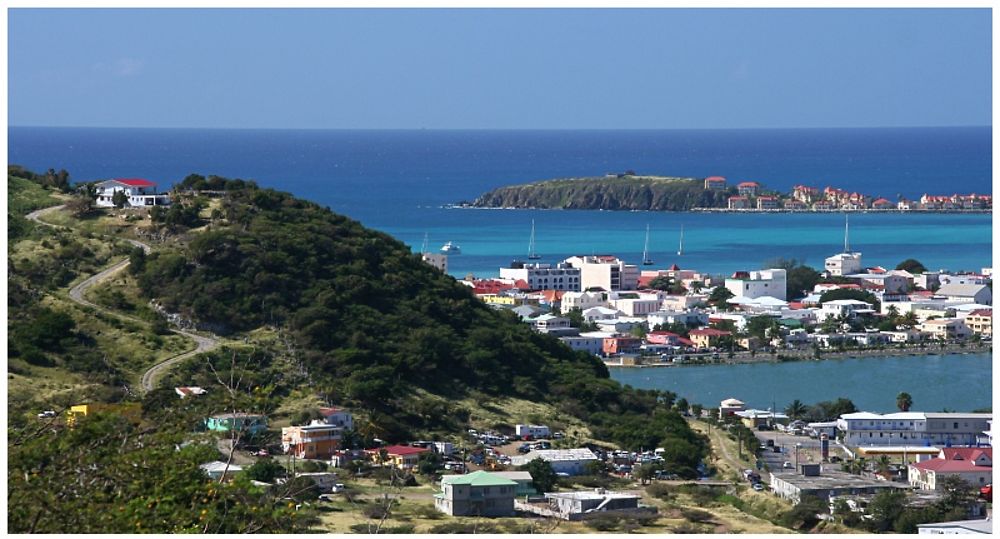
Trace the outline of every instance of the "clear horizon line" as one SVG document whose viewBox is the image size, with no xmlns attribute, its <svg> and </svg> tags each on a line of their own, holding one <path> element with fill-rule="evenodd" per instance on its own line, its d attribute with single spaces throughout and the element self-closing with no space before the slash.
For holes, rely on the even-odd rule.
<svg viewBox="0 0 1000 539">
<path fill-rule="evenodd" d="M 851 130 L 874 129 L 936 129 L 959 128 L 992 128 L 992 124 L 905 125 L 863 126 L 806 126 L 768 127 L 632 127 L 610 128 L 582 127 L 505 127 L 501 128 L 491 127 L 436 127 L 432 128 L 420 127 L 244 127 L 138 126 L 98 126 L 76 125 L 18 125 L 10 124 L 7 128 L 84 129 L 120 129 L 197 130 L 280 131 L 712 131 L 767 130 Z"/>
</svg>

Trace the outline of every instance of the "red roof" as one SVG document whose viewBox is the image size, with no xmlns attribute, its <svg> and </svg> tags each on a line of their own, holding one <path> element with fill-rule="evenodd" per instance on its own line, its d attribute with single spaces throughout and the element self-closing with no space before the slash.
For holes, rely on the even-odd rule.
<svg viewBox="0 0 1000 539">
<path fill-rule="evenodd" d="M 751 182 L 742 182 L 738 184 L 738 187 L 759 187 L 759 184 L 756 182 Z"/>
<path fill-rule="evenodd" d="M 345 410 L 343 408 L 335 407 L 323 407 L 319 409 L 320 414 L 326 417 L 333 415 L 337 413 L 343 412 Z"/>
<path fill-rule="evenodd" d="M 677 271 L 681 269 L 676 263 L 675 263 L 671 265 L 669 269 L 671 271 Z"/>
<path fill-rule="evenodd" d="M 992 309 L 977 309 L 970 312 L 968 316 L 977 316 L 992 317 Z"/>
<path fill-rule="evenodd" d="M 703 328 L 690 331 L 688 334 L 692 336 L 701 335 L 712 337 L 715 337 L 731 335 L 731 333 L 727 331 L 724 331 L 713 328 Z"/>
<path fill-rule="evenodd" d="M 731 196 L 727 199 L 731 201 L 734 200 L 747 200 L 747 197 L 745 196 Z"/>
<path fill-rule="evenodd" d="M 394 445 L 383 448 L 387 451 L 387 454 L 392 455 L 402 456 L 416 454 L 428 451 L 430 450 L 426 448 L 397 445 Z"/>
<path fill-rule="evenodd" d="M 680 336 L 679 335 L 675 333 L 664 331 L 656 331 L 652 332 L 648 332 L 647 337 L 652 336 L 676 337 Z"/>
<path fill-rule="evenodd" d="M 931 459 L 911 465 L 918 469 L 939 472 L 948 472 L 955 473 L 964 472 L 987 471 L 992 469 L 992 448 L 946 448 L 942 450 L 943 457 Z M 990 464 L 978 464 L 974 462 L 985 455 Z"/>
<path fill-rule="evenodd" d="M 131 186 L 136 187 L 151 187 L 157 184 L 148 180 L 136 178 L 120 178 L 118 179 L 113 179 L 112 181 Z"/>
<path fill-rule="evenodd" d="M 723 177 L 719 176 L 714 176 L 710 177 L 706 177 L 705 181 L 710 182 L 724 182 L 727 180 Z"/>
</svg>

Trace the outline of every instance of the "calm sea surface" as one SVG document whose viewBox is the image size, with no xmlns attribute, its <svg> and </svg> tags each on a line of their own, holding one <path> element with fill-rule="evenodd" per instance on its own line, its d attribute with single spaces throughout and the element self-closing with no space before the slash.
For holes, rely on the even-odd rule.
<svg viewBox="0 0 1000 539">
<path fill-rule="evenodd" d="M 471 199 L 494 187 L 549 178 L 594 175 L 633 169 L 641 173 L 701 177 L 720 174 L 733 181 L 756 180 L 771 188 L 788 191 L 794 184 L 830 185 L 888 198 L 991 191 L 991 128 L 638 131 L 376 131 L 115 129 L 11 127 L 9 132 L 9 161 L 37 170 L 66 168 L 74 181 L 143 176 L 166 186 L 194 173 L 239 177 L 307 198 L 391 234 L 418 250 L 426 233 L 431 250 L 450 240 L 462 246 L 463 255 L 450 257 L 450 274 L 497 275 L 499 266 L 526 255 L 531 220 L 535 220 L 537 251 L 550 263 L 574 254 L 614 253 L 636 262 L 640 258 L 647 224 L 651 227 L 651 250 L 658 267 L 679 266 L 721 273 L 757 268 L 770 257 L 794 257 L 814 266 L 843 247 L 843 215 L 800 214 L 711 214 L 643 212 L 442 209 L 443 205 Z M 709 406 L 731 395 L 765 408 L 774 394 L 781 404 L 795 398 L 809 402 L 846 395 L 865 408 L 889 410 L 898 391 L 910 391 L 920 409 L 968 409 L 990 405 L 990 357 L 981 355 L 827 361 L 819 363 L 615 370 L 613 377 L 637 386 L 667 388 Z M 865 264 L 890 266 L 913 256 L 931 268 L 976 269 L 991 265 L 991 215 L 898 215 L 852 214 L 851 247 L 863 253 Z M 676 257 L 680 226 L 684 226 L 684 257 Z"/>
<path fill-rule="evenodd" d="M 612 378 L 638 388 L 669 390 L 707 407 L 717 407 L 721 401 L 734 396 L 751 407 L 766 409 L 774 405 L 781 410 L 795 398 L 807 404 L 844 397 L 849 398 L 862 410 L 882 413 L 896 411 L 895 396 L 904 390 L 914 397 L 914 410 L 925 411 L 966 411 L 991 407 L 991 359 L 989 354 L 911 356 L 732 365 L 722 366 L 691 366 L 644 368 L 612 368 Z"/>
</svg>

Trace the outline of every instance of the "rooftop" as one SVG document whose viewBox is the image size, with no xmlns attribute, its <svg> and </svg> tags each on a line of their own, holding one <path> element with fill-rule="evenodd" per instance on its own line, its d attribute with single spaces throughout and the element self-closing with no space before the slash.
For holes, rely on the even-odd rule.
<svg viewBox="0 0 1000 539">
<path fill-rule="evenodd" d="M 453 475 L 443 476 L 441 480 L 442 485 L 449 484 L 458 485 L 456 484 L 476 486 L 512 486 L 516 485 L 515 481 L 505 477 L 492 473 L 481 470 L 463 475 Z"/>
<path fill-rule="evenodd" d="M 817 476 L 805 476 L 798 473 L 772 473 L 772 477 L 789 483 L 802 490 L 816 490 L 858 488 L 886 488 L 903 489 L 909 486 L 886 481 L 871 480 L 845 472 L 825 469 L 821 467 L 821 474 Z"/>
</svg>

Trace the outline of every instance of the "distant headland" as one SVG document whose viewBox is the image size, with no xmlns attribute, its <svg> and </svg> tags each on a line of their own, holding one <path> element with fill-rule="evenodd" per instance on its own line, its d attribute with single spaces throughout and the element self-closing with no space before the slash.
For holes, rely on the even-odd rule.
<svg viewBox="0 0 1000 539">
<path fill-rule="evenodd" d="M 859 192 L 851 192 L 830 186 L 821 189 L 805 185 L 797 185 L 789 192 L 782 193 L 768 188 L 756 181 L 743 181 L 733 184 L 720 175 L 700 178 L 643 175 L 630 171 L 601 176 L 554 179 L 501 187 L 487 192 L 471 202 L 459 202 L 458 207 L 491 208 L 578 209 L 678 211 L 773 212 L 873 211 L 894 212 L 918 211 L 931 212 L 986 212 L 992 210 L 992 196 L 988 194 L 923 195 L 919 200 L 910 200 L 900 197 L 895 201 Z"/>
</svg>

